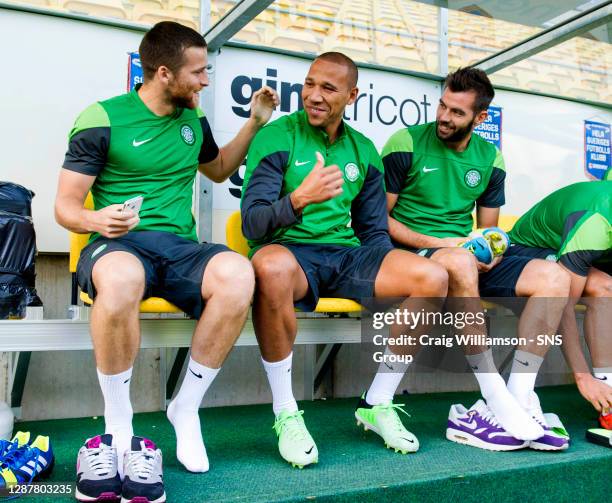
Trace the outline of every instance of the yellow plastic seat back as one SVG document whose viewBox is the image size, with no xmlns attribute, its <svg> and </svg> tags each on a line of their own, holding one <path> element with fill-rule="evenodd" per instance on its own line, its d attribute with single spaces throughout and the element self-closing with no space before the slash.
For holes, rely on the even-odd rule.
<svg viewBox="0 0 612 503">
<path fill-rule="evenodd" d="M 250 249 L 247 240 L 242 232 L 242 223 L 240 211 L 235 211 L 228 217 L 226 224 L 226 236 L 227 246 L 234 251 L 244 256 L 247 256 Z"/>
<path fill-rule="evenodd" d="M 226 223 L 226 240 L 229 248 L 247 257 L 250 248 L 247 241 L 242 232 L 242 224 L 240 211 L 236 211 L 231 214 Z M 337 313 L 360 312 L 362 308 L 361 305 L 353 300 L 340 298 L 320 298 L 318 303 L 314 311 L 316 312 Z"/>
<path fill-rule="evenodd" d="M 77 265 L 79 258 L 81 252 L 88 242 L 90 234 L 79 234 L 71 232 L 69 234 L 70 243 L 69 262 L 69 270 L 71 273 L 75 273 L 77 269 Z M 91 192 L 89 192 L 84 203 L 84 208 L 89 209 L 94 209 L 93 196 L 92 198 Z"/>
<path fill-rule="evenodd" d="M 510 231 L 519 219 L 519 216 L 513 215 L 499 215 L 498 226 L 506 232 Z"/>
</svg>

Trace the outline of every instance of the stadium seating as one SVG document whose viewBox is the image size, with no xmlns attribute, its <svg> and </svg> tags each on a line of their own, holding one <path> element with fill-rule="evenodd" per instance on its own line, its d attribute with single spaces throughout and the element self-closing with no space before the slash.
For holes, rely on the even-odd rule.
<svg viewBox="0 0 612 503">
<path fill-rule="evenodd" d="M 120 0 L 66 0 L 61 5 L 62 8 L 71 12 L 106 18 L 127 19 L 127 13 Z"/>
<path fill-rule="evenodd" d="M 435 74 L 439 73 L 438 6 L 413 0 L 276 0 L 232 39 L 247 44 L 264 45 L 313 54 L 326 50 L 344 51 L 359 62 L 375 63 L 396 68 Z M 492 75 L 492 81 L 497 85 L 609 103 L 612 94 L 609 80 L 610 54 L 609 44 L 590 38 L 576 37 Z M 454 9 L 448 9 L 448 71 L 471 64 L 539 33 L 541 28 L 473 14 Z M 200 21 L 198 0 L 22 0 L 38 7 L 63 9 L 71 12 L 99 17 L 131 20 L 148 25 L 164 19 L 173 20 L 198 29 Z M 239 0 L 211 0 L 211 22 L 216 23 L 237 4 Z"/>
<path fill-rule="evenodd" d="M 53 9 L 53 10 L 58 8 L 59 0 L 27 0 L 27 2 L 23 2 L 34 7 L 38 7 L 46 9 Z"/>
<path fill-rule="evenodd" d="M 200 14 L 200 2 L 197 0 L 168 0 L 168 9 L 172 11 L 181 13 L 189 16 L 199 24 Z"/>
</svg>

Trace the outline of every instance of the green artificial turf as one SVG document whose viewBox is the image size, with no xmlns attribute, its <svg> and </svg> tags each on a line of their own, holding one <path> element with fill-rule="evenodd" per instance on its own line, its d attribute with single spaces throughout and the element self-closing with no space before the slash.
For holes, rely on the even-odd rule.
<svg viewBox="0 0 612 503">
<path fill-rule="evenodd" d="M 410 418 L 403 417 L 408 428 L 419 437 L 421 448 L 417 454 L 402 455 L 386 449 L 378 435 L 357 428 L 353 414 L 356 399 L 339 399 L 301 403 L 309 430 L 317 443 L 320 455 L 318 464 L 299 470 L 291 467 L 280 458 L 272 425 L 273 419 L 270 405 L 224 407 L 201 410 L 202 427 L 211 467 L 207 474 L 192 474 L 185 471 L 176 461 L 174 433 L 163 412 L 135 414 L 134 433 L 152 438 L 164 452 L 164 476 L 168 502 L 283 501 L 365 501 L 466 502 L 545 501 L 563 502 L 607 501 L 612 487 L 612 450 L 589 443 L 584 438 L 586 429 L 595 426 L 596 413 L 571 385 L 538 389 L 544 412 L 557 412 L 572 437 L 570 448 L 563 452 L 539 452 L 531 450 L 508 452 L 491 452 L 450 442 L 444 438 L 449 405 L 460 402 L 469 408 L 478 397 L 475 393 L 442 393 L 399 397 L 396 401 L 405 402 Z M 76 453 L 86 438 L 103 432 L 103 417 L 17 423 L 16 428 L 50 436 L 56 456 L 56 465 L 50 483 L 74 482 Z M 24 500 L 57 502 L 73 500 L 65 496 L 35 496 Z"/>
</svg>

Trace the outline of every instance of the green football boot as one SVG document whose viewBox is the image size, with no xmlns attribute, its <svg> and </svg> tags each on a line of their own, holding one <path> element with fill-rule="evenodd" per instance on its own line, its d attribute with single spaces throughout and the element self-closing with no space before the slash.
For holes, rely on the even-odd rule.
<svg viewBox="0 0 612 503">
<path fill-rule="evenodd" d="M 305 425 L 303 418 L 304 411 L 297 411 L 293 412 L 281 411 L 276 418 L 273 428 L 276 432 L 279 439 L 279 451 L 282 457 L 293 466 L 301 469 L 307 465 L 318 462 L 318 451 L 315 443 Z"/>
<path fill-rule="evenodd" d="M 372 406 L 365 401 L 365 392 L 361 398 L 355 412 L 358 426 L 363 425 L 365 430 L 371 430 L 381 436 L 384 441 L 387 448 L 406 454 L 410 452 L 416 452 L 419 447 L 418 439 L 410 432 L 405 428 L 397 412 L 398 410 L 408 416 L 410 415 L 403 410 L 403 405 L 395 404 L 391 402 L 385 404 Z"/>
</svg>

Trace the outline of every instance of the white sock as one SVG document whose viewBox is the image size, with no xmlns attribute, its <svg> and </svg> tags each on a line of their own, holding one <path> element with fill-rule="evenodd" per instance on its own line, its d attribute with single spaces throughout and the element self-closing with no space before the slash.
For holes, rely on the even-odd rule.
<svg viewBox="0 0 612 503">
<path fill-rule="evenodd" d="M 594 377 L 604 382 L 608 385 L 612 387 L 612 367 L 608 367 L 604 368 L 593 368 L 593 373 Z"/>
<path fill-rule="evenodd" d="M 294 412 L 298 410 L 297 404 L 292 391 L 292 358 L 293 354 L 292 352 L 284 359 L 277 362 L 267 362 L 262 357 L 262 362 L 267 375 L 271 390 L 273 399 L 273 407 L 274 415 L 277 416 L 282 411 Z"/>
<path fill-rule="evenodd" d="M 503 392 L 506 388 L 505 382 L 498 372 L 494 362 L 491 348 L 483 352 L 472 355 L 466 355 L 467 361 L 477 380 L 483 397 L 487 401 L 499 392 Z"/>
<path fill-rule="evenodd" d="M 543 429 L 519 405 L 516 399 L 509 391 L 503 379 L 497 370 L 492 355 L 493 350 L 489 349 L 481 353 L 473 355 L 466 355 L 467 360 L 478 382 L 483 397 L 501 425 L 514 437 L 524 440 L 535 440 L 544 434 Z"/>
<path fill-rule="evenodd" d="M 536 378 L 541 365 L 543 361 L 543 357 L 521 350 L 516 350 L 510 375 L 507 386 L 509 390 L 523 408 L 527 408 L 530 402 L 529 397 L 534 390 Z"/>
<path fill-rule="evenodd" d="M 132 422 L 133 412 L 130 400 L 130 384 L 133 367 L 116 375 L 106 375 L 97 370 L 98 378 L 104 399 L 104 403 L 105 433 L 113 434 L 113 444 L 116 448 L 118 457 L 118 468 L 120 476 L 123 478 L 123 456 L 125 451 L 130 449 L 131 441 L 133 434 Z"/>
<path fill-rule="evenodd" d="M 190 357 L 186 373 L 180 389 L 176 396 L 169 405 L 167 411 L 167 416 L 174 428 L 177 440 L 177 447 L 176 452 L 177 458 L 189 472 L 206 472 L 210 468 L 202 436 L 198 411 L 204 395 L 220 369 L 209 368 L 197 362 Z"/>
<path fill-rule="evenodd" d="M 384 360 L 394 354 L 387 345 L 383 356 L 383 360 L 380 364 L 377 372 L 366 394 L 366 402 L 370 405 L 379 405 L 391 402 L 398 387 L 403 377 L 409 366 L 409 363 L 403 362 L 391 362 Z"/>
</svg>

